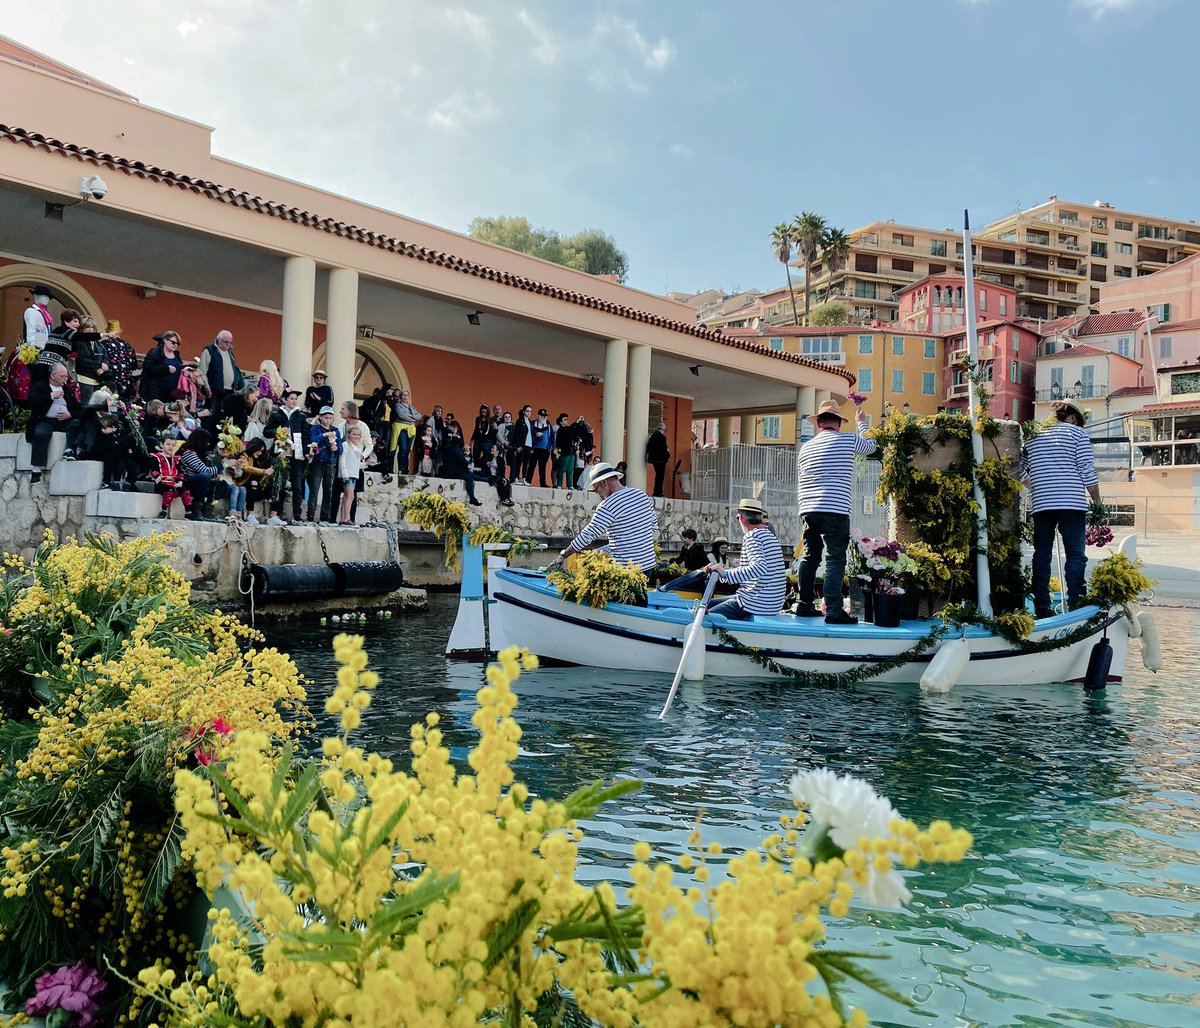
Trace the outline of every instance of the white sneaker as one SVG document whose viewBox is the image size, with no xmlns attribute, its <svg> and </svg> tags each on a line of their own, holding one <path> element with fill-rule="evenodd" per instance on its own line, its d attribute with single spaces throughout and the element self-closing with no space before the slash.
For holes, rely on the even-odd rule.
<svg viewBox="0 0 1200 1028">
<path fill-rule="evenodd" d="M 255 525 L 259 524 L 259 520 L 256 515 L 252 512 L 245 515 L 245 523 Z"/>
<path fill-rule="evenodd" d="M 287 525 L 287 522 L 277 515 L 274 515 L 267 520 L 266 524 L 275 527 L 282 527 Z"/>
</svg>

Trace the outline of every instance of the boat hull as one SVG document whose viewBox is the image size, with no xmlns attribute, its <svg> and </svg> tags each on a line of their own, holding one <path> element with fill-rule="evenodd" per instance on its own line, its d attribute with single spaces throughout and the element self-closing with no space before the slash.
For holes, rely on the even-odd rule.
<svg viewBox="0 0 1200 1028">
<path fill-rule="evenodd" d="M 595 667 L 674 674 L 680 660 L 683 641 L 695 610 L 690 603 L 667 594 L 652 594 L 649 608 L 613 604 L 598 610 L 563 600 L 540 574 L 512 569 L 495 569 L 489 576 L 488 620 L 491 648 L 497 650 L 514 643 L 553 661 Z M 826 626 L 823 620 L 782 615 L 744 622 L 709 616 L 705 620 L 705 675 L 735 678 L 767 678 L 777 676 L 722 639 L 718 626 L 746 647 L 753 647 L 786 669 L 805 673 L 843 673 L 866 663 L 882 662 L 912 648 L 932 628 L 932 622 L 904 622 L 895 630 L 868 625 Z M 1121 681 L 1128 648 L 1127 621 L 1117 612 L 1090 634 L 1063 648 L 1025 654 L 1003 639 L 974 626 L 964 632 L 971 649 L 971 660 L 958 680 L 960 684 L 1015 685 L 1083 681 L 1093 646 L 1106 634 L 1114 651 L 1108 681 Z M 1039 622 L 1029 641 L 1066 636 L 1098 612 L 1094 606 Z M 871 678 L 873 682 L 918 683 L 936 649 L 936 645 L 918 657 Z"/>
</svg>

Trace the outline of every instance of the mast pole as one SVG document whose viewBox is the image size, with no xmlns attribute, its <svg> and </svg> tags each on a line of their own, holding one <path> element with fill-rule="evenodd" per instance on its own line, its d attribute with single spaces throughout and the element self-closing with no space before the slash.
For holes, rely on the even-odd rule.
<svg viewBox="0 0 1200 1028">
<path fill-rule="evenodd" d="M 983 439 L 977 427 L 975 414 L 978 404 L 977 378 L 979 374 L 978 354 L 979 350 L 976 316 L 977 309 L 973 269 L 972 240 L 969 222 L 969 212 L 964 209 L 963 246 L 966 331 L 970 372 L 968 376 L 968 416 L 971 426 L 971 442 L 974 467 L 973 474 L 974 499 L 978 507 L 976 533 L 977 563 L 977 605 L 980 612 L 988 616 L 992 615 L 990 570 L 988 560 L 987 505 L 977 468 L 983 460 Z"/>
</svg>

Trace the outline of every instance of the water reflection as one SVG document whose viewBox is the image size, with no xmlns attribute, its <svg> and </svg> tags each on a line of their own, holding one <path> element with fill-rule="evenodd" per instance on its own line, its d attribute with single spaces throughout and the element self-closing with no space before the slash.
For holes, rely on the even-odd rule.
<svg viewBox="0 0 1200 1028">
<path fill-rule="evenodd" d="M 684 687 L 667 721 L 656 720 L 668 683 L 660 676 L 549 668 L 521 677 L 519 715 L 524 731 L 518 773 L 536 792 L 558 796 L 586 781 L 623 776 L 642 778 L 645 788 L 606 809 L 587 828 L 583 875 L 624 879 L 632 841 L 644 838 L 665 852 L 679 852 L 698 817 L 706 835 L 735 851 L 757 843 L 787 806 L 787 780 L 800 767 L 823 766 L 864 776 L 917 821 L 946 817 L 974 832 L 976 849 L 964 864 L 913 874 L 914 906 L 901 913 L 858 912 L 833 928 L 836 944 L 887 951 L 886 976 L 907 990 L 920 1007 L 910 1013 L 878 999 L 869 1004 L 880 1024 L 1197 1024 L 1193 982 L 1200 973 L 1194 926 L 1200 890 L 1197 741 L 1200 706 L 1188 677 L 1199 663 L 1196 612 L 1161 610 L 1157 614 L 1169 668 L 1155 677 L 1141 669 L 1134 645 L 1125 683 L 1096 698 L 1075 687 L 960 688 L 945 697 L 926 697 L 910 686 L 869 686 L 846 692 L 810 691 L 771 682 L 712 680 Z M 477 736 L 470 720 L 483 672 L 468 665 L 447 665 L 439 654 L 453 614 L 453 599 L 434 596 L 430 614 L 360 627 L 383 682 L 365 721 L 365 741 L 390 757 L 405 758 L 409 724 L 436 709 L 453 752 L 461 760 Z M 313 706 L 319 707 L 332 679 L 329 630 L 275 632 L 272 640 L 293 652 L 313 682 Z"/>
</svg>

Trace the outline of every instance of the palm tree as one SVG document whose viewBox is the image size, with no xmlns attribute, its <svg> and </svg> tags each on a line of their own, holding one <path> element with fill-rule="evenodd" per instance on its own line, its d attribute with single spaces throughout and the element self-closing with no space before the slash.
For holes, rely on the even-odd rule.
<svg viewBox="0 0 1200 1028">
<path fill-rule="evenodd" d="M 806 211 L 794 219 L 791 226 L 792 238 L 798 253 L 804 262 L 805 270 L 805 306 L 806 320 L 809 313 L 811 301 L 811 288 L 812 266 L 821 250 L 827 230 L 826 221 L 816 213 Z"/>
<path fill-rule="evenodd" d="M 786 223 L 781 223 L 772 230 L 771 237 L 771 242 L 777 257 L 784 266 L 786 270 L 794 322 L 798 327 L 799 323 L 790 271 L 790 261 L 793 249 L 793 241 L 790 226 Z"/>
<path fill-rule="evenodd" d="M 851 252 L 849 236 L 840 228 L 828 228 L 825 233 L 822 243 L 822 256 L 830 276 L 829 281 L 831 286 L 833 276 L 847 264 Z"/>
</svg>

